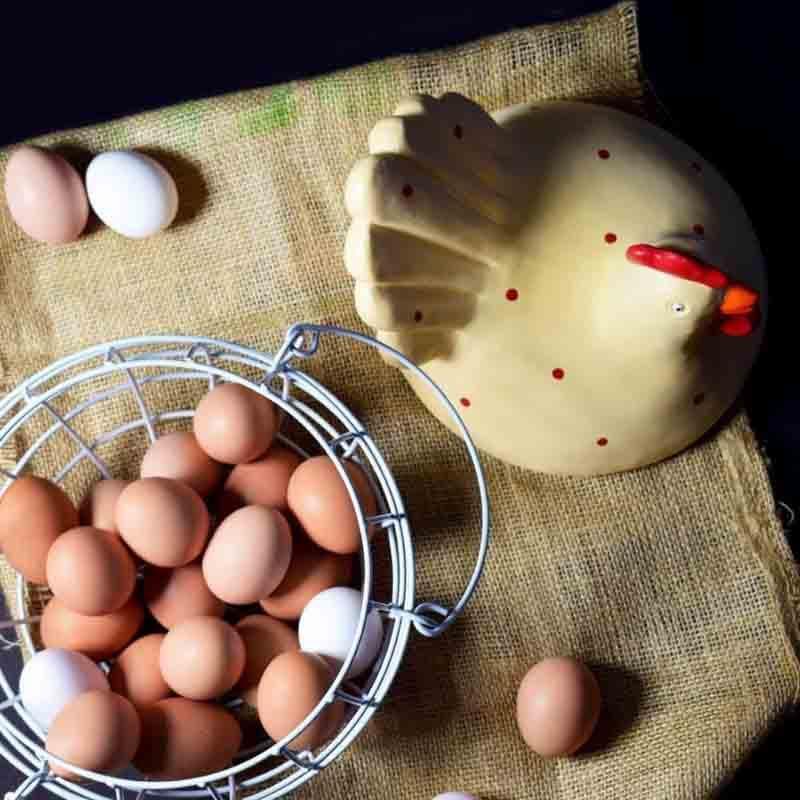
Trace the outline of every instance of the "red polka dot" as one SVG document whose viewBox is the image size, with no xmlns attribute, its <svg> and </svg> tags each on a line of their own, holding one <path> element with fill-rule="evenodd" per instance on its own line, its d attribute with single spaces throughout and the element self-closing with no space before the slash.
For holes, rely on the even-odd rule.
<svg viewBox="0 0 800 800">
<path fill-rule="evenodd" d="M 608 439 L 604 437 L 602 437 L 597 440 L 597 445 L 601 447 L 604 447 L 608 445 Z"/>
<path fill-rule="evenodd" d="M 693 401 L 694 405 L 699 405 L 703 403 L 705 399 L 705 393 L 700 393 L 696 394 L 693 398 Z"/>
<path fill-rule="evenodd" d="M 402 193 L 404 197 L 408 198 L 412 196 L 414 191 L 413 187 L 409 184 L 405 184 L 402 189 Z"/>
<path fill-rule="evenodd" d="M 559 381 L 564 379 L 565 375 L 565 371 L 560 368 L 555 368 L 552 372 L 552 376 L 555 380 Z"/>
<path fill-rule="evenodd" d="M 606 243 L 611 244 L 615 243 L 617 240 L 617 235 L 612 232 L 605 233 L 604 239 Z"/>
<path fill-rule="evenodd" d="M 696 171 L 698 172 L 702 172 L 702 165 L 698 162 L 695 161 L 691 163 L 691 167 Z"/>
<path fill-rule="evenodd" d="M 463 137 L 463 129 L 461 125 L 456 125 L 454 128 L 453 133 L 456 139 L 462 139 Z"/>
<path fill-rule="evenodd" d="M 703 236 L 705 232 L 704 226 L 700 224 L 695 224 L 693 227 L 693 231 L 696 235 L 701 236 Z"/>
<path fill-rule="evenodd" d="M 471 406 L 471 402 L 469 398 L 463 397 L 461 398 L 460 399 L 460 404 L 464 407 L 466 408 Z"/>
<path fill-rule="evenodd" d="M 599 149 L 597 152 L 598 157 L 601 159 L 605 160 L 610 158 L 610 152 L 606 149 Z"/>
<path fill-rule="evenodd" d="M 506 299 L 513 302 L 517 300 L 519 296 L 518 290 L 514 288 L 509 288 L 506 292 Z"/>
<path fill-rule="evenodd" d="M 422 311 L 418 310 L 417 309 L 414 313 L 414 321 L 418 323 L 422 321 L 423 319 L 423 315 Z"/>
</svg>

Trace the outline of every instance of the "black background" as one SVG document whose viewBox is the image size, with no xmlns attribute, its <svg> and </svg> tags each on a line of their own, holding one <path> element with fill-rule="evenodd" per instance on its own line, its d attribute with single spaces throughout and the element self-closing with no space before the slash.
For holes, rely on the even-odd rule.
<svg viewBox="0 0 800 800">
<path fill-rule="evenodd" d="M 174 4 L 155 9 L 108 2 L 101 13 L 84 6 L 57 12 L 44 5 L 28 12 L 4 8 L 0 32 L 0 146 L 42 133 L 84 125 L 182 101 L 305 77 L 394 54 L 448 46 L 515 27 L 571 17 L 611 5 L 591 0 L 461 3 L 373 2 L 368 9 L 345 3 L 315 9 L 311 4 Z M 790 2 L 672 2 L 668 0 L 640 0 L 640 31 L 645 74 L 670 114 L 676 132 L 719 166 L 742 197 L 758 231 L 769 267 L 771 306 L 765 348 L 745 399 L 770 461 L 776 499 L 800 510 L 800 382 L 796 365 L 800 303 L 798 291 L 797 156 L 797 47 Z M 723 800 L 761 796 L 770 777 L 791 791 L 800 722 L 795 716 L 782 720 L 721 793 Z M 0 789 L 12 788 L 18 777 L 1 770 Z"/>
</svg>

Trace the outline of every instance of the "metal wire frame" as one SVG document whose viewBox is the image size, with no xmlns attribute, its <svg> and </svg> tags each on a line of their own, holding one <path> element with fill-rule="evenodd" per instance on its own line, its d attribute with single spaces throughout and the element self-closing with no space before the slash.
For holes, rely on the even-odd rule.
<svg viewBox="0 0 800 800">
<path fill-rule="evenodd" d="M 42 747 L 44 733 L 26 711 L 2 670 L 0 688 L 7 699 L 0 704 L 0 737 L 0 753 L 26 776 L 13 795 L 21 799 L 41 785 L 60 797 L 100 800 L 111 796 L 123 800 L 127 794 L 143 800 L 144 796 L 233 798 L 243 789 L 256 798 L 266 800 L 283 796 L 308 780 L 337 757 L 356 738 L 383 701 L 400 666 L 412 625 L 424 637 L 438 636 L 454 622 L 473 593 L 482 572 L 489 542 L 489 507 L 486 486 L 477 452 L 455 407 L 427 375 L 398 352 L 362 334 L 334 327 L 302 324 L 291 327 L 275 359 L 234 343 L 199 337 L 138 337 L 100 345 L 57 361 L 17 387 L 0 404 L 0 447 L 42 407 L 56 420 L 19 459 L 13 471 L 0 471 L 7 479 L 0 496 L 58 430 L 66 431 L 79 450 L 52 479 L 62 483 L 77 465 L 88 459 L 103 478 L 112 474 L 96 450 L 124 434 L 142 427 L 153 442 L 159 422 L 192 418 L 193 409 L 152 414 L 145 403 L 143 385 L 190 379 L 207 381 L 210 389 L 220 381 L 238 382 L 268 397 L 279 409 L 282 416 L 295 419 L 333 461 L 356 509 L 362 546 L 363 600 L 357 633 L 350 652 L 328 692 L 307 718 L 282 740 L 240 754 L 238 763 L 215 774 L 179 781 L 148 781 L 92 773 L 48 756 Z M 414 560 L 413 541 L 403 501 L 390 470 L 374 441 L 354 414 L 317 381 L 290 366 L 292 361 L 313 357 L 323 334 L 341 336 L 384 351 L 423 379 L 446 406 L 461 432 L 475 472 L 481 503 L 480 541 L 475 569 L 462 596 L 450 609 L 436 602 L 414 605 Z M 391 619 L 382 652 L 369 677 L 366 689 L 343 684 L 363 634 L 367 615 L 374 608 Z M 128 392 L 134 396 L 140 416 L 86 443 L 75 424 L 84 410 Z M 286 747 L 332 702 L 345 702 L 352 708 L 348 719 L 335 737 L 317 752 L 294 753 Z M 391 603 L 372 599 L 372 561 L 368 533 L 371 528 L 382 529 L 389 551 L 392 568 Z M 352 457 L 370 467 L 370 477 L 379 500 L 379 513 L 365 519 L 354 487 L 341 461 Z M 61 415 L 52 404 L 74 388 L 123 373 L 125 382 L 97 392 Z M 15 613 L 2 626 L 17 628 L 26 647 L 35 650 L 29 627 L 38 618 L 27 616 L 26 582 L 18 575 Z M 85 785 L 58 779 L 49 770 L 48 758 L 111 792 L 103 795 Z M 344 430 L 338 429 L 299 397 L 308 398 L 324 408 Z M 238 367 L 256 368 L 263 375 L 258 383 L 234 370 Z M 21 731 L 5 714 L 13 709 L 35 737 Z M 266 770 L 268 759 L 282 757 L 280 765 Z M 136 377 L 137 371 L 156 369 L 159 373 Z M 284 443 L 303 453 L 296 444 L 281 435 Z M 264 771 L 244 776 L 263 764 Z"/>
</svg>

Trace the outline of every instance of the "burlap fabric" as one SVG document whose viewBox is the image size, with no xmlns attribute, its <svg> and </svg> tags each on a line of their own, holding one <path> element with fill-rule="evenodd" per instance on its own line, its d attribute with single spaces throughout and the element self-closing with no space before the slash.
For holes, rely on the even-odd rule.
<svg viewBox="0 0 800 800">
<path fill-rule="evenodd" d="M 762 458 L 743 415 L 713 438 L 667 463 L 626 475 L 580 480 L 535 474 L 485 459 L 494 510 L 494 543 L 482 585 L 463 619 L 441 640 L 414 638 L 389 702 L 355 746 L 300 793 L 305 797 L 423 800 L 445 789 L 463 787 L 483 798 L 701 798 L 712 794 L 798 694 L 797 576 L 775 515 Z M 178 181 L 182 204 L 177 223 L 163 235 L 137 243 L 97 226 L 74 245 L 54 249 L 26 239 L 0 207 L 0 390 L 58 356 L 113 337 L 156 332 L 203 333 L 274 350 L 285 327 L 298 319 L 359 327 L 341 254 L 347 222 L 341 193 L 348 169 L 366 150 L 368 129 L 407 92 L 461 91 L 492 109 L 534 98 L 583 98 L 644 110 L 634 5 L 626 2 L 602 14 L 573 22 L 516 31 L 443 52 L 402 57 L 311 80 L 194 103 L 39 139 L 38 143 L 65 148 L 79 164 L 90 153 L 121 147 L 140 148 L 160 156 Z M 469 573 L 476 548 L 476 505 L 461 445 L 423 410 L 398 373 L 355 345 L 328 343 L 309 369 L 361 412 L 391 460 L 415 521 L 420 599 L 454 600 Z M 595 666 L 606 702 L 601 728 L 585 756 L 545 762 L 525 750 L 512 720 L 516 686 L 529 665 L 548 654 L 573 654 Z M 108 454 L 116 469 L 129 470 L 135 446 Z M 99 415 L 86 421 L 99 433 L 110 421 Z M 52 469 L 49 455 L 34 467 Z"/>
</svg>

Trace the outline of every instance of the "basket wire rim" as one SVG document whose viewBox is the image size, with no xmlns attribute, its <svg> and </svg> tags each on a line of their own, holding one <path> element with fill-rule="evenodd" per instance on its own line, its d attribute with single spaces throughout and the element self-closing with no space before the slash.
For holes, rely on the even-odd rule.
<svg viewBox="0 0 800 800">
<path fill-rule="evenodd" d="M 412 624 L 423 636 L 438 636 L 459 616 L 475 589 L 485 564 L 490 535 L 489 495 L 477 450 L 457 409 L 430 376 L 396 350 L 362 333 L 334 326 L 300 323 L 289 328 L 280 351 L 274 357 L 237 343 L 209 337 L 170 335 L 130 337 L 96 345 L 56 360 L 20 384 L 0 401 L 0 418 L 22 400 L 24 406 L 0 430 L 0 441 L 4 441 L 38 408 L 79 383 L 117 372 L 127 372 L 131 386 L 119 387 L 119 393 L 134 390 L 143 415 L 130 428 L 146 427 L 152 439 L 152 423 L 162 422 L 162 416 L 148 413 L 130 368 L 180 367 L 174 379 L 207 378 L 211 386 L 220 378 L 247 386 L 267 397 L 305 429 L 335 465 L 353 503 L 359 525 L 363 575 L 362 604 L 357 633 L 346 660 L 328 691 L 308 717 L 293 731 L 252 758 L 215 773 L 176 781 L 140 781 L 83 770 L 61 761 L 23 737 L 32 750 L 29 754 L 14 738 L 20 735 L 0 712 L 0 733 L 37 767 L 34 754 L 41 756 L 37 771 L 44 771 L 49 759 L 114 790 L 118 800 L 123 789 L 174 797 L 210 796 L 219 800 L 219 790 L 233 795 L 237 787 L 235 776 L 277 755 L 287 759 L 267 776 L 298 768 L 291 775 L 253 795 L 254 799 L 280 796 L 302 784 L 337 757 L 358 737 L 393 683 L 405 653 Z M 481 537 L 476 565 L 463 596 L 450 610 L 433 602 L 413 607 L 415 575 L 413 541 L 404 502 L 381 451 L 359 419 L 336 395 L 309 375 L 289 365 L 294 358 L 309 358 L 316 353 L 321 334 L 332 334 L 360 342 L 387 354 L 416 374 L 431 388 L 456 423 L 476 475 L 481 503 Z M 388 526 L 387 542 L 391 553 L 393 597 L 398 589 L 398 570 L 404 578 L 402 605 L 389 615 L 393 619 L 390 634 L 397 644 L 392 650 L 386 636 L 383 653 L 371 674 L 371 688 L 357 700 L 356 709 L 348 721 L 309 763 L 287 751 L 286 743 L 294 740 L 331 702 L 335 702 L 362 640 L 368 615 L 374 607 L 387 611 L 372 601 L 372 563 L 367 522 L 351 481 L 334 447 L 295 410 L 303 404 L 271 390 L 267 380 L 278 375 L 289 385 L 300 387 L 335 415 L 346 428 L 353 444 L 348 456 L 359 450 L 367 457 L 384 497 L 399 505 L 401 512 Z M 213 364 L 209 347 L 218 358 L 263 369 L 265 378 L 258 384 Z M 99 357 L 105 358 L 101 366 L 85 370 L 34 396 L 30 393 L 67 369 Z M 77 785 L 46 774 L 44 784 L 64 797 L 74 797 Z M 106 431 L 62 469 L 63 477 L 98 446 Z M 121 358 L 120 353 L 132 348 L 166 345 L 174 349 Z M 308 415 L 330 435 L 336 432 L 307 406 Z M 0 684 L 11 701 L 15 696 L 0 670 Z M 0 743 L 0 753 L 19 768 L 20 762 Z M 194 411 L 167 412 L 171 418 L 192 417 Z M 39 773 L 32 768 L 17 792 L 26 793 L 25 783 Z M 266 781 L 261 775 L 242 781 L 241 786 Z M 78 793 L 84 797 L 104 799 L 88 789 Z M 213 784 L 227 780 L 227 788 L 216 789 Z M 433 612 L 443 618 L 438 625 L 430 618 Z M 53 428 L 63 427 L 57 415 Z M 11 479 L 0 490 L 0 497 L 10 484 Z M 204 357 L 203 362 L 192 356 L 196 353 Z M 24 582 L 18 599 L 23 600 Z M 303 341 L 310 334 L 310 345 Z M 164 381 L 164 374 L 153 377 Z"/>
<path fill-rule="evenodd" d="M 281 755 L 290 743 L 308 727 L 331 702 L 336 702 L 335 694 L 346 678 L 346 674 L 357 652 L 371 607 L 372 566 L 366 522 L 354 488 L 335 451 L 317 430 L 295 411 L 296 404 L 288 402 L 264 385 L 256 386 L 249 380 L 221 368 L 193 361 L 184 367 L 184 374 L 177 373 L 176 380 L 204 375 L 239 383 L 257 391 L 271 400 L 303 427 L 332 461 L 344 482 L 356 510 L 361 540 L 362 569 L 365 573 L 362 585 L 362 603 L 357 632 L 349 654 L 327 692 L 306 718 L 288 735 L 251 758 L 217 772 L 176 781 L 141 781 L 117 777 L 82 769 L 59 759 L 25 736 L 20 735 L 4 717 L 0 717 L 0 728 L 16 737 L 45 763 L 51 761 L 67 768 L 79 775 L 105 785 L 127 789 L 154 791 L 205 786 L 252 768 L 268 759 Z M 23 398 L 29 399 L 23 408 L 0 430 L 0 439 L 6 438 L 28 420 L 42 405 L 82 383 L 107 375 L 128 371 L 130 367 L 143 368 L 168 368 L 176 365 L 172 359 L 164 359 L 160 357 L 144 356 L 123 363 L 108 361 L 97 368 L 85 370 L 32 398 L 30 389 L 57 375 L 59 371 L 52 365 L 25 382 L 0 405 L 0 411 Z M 328 408 L 333 405 L 340 421 L 345 420 L 363 434 L 365 428 L 338 398 L 308 375 L 291 369 L 291 381 L 307 390 L 311 387 L 324 397 Z M 58 362 L 62 369 L 112 350 L 121 350 L 122 342 L 114 342 L 109 345 L 90 348 Z M 41 731 L 20 704 L 15 704 L 15 709 L 37 735 L 42 736 Z M 327 751 L 336 747 L 342 736 L 337 736 L 322 749 L 320 762 Z M 16 695 L 0 673 L 0 683 L 10 698 Z M 204 345 L 228 345 L 220 340 L 202 339 Z M 361 446 L 375 445 L 367 433 L 366 439 L 361 437 Z M 346 725 L 340 733 L 350 734 L 353 725 Z M 29 461 L 38 442 L 30 448 L 25 463 Z M 405 604 L 410 611 L 414 599 L 407 599 Z M 411 626 L 398 620 L 400 630 Z M 270 360 L 258 354 L 266 365 L 271 366 Z M 408 641 L 406 635 L 400 649 L 404 651 Z M 354 734 L 360 733 L 364 725 L 359 725 Z M 26 582 L 20 577 L 22 593 Z M 136 420 L 139 426 L 145 426 L 144 420 Z M 323 420 L 315 413 L 317 425 Z M 55 423 L 51 428 L 57 430 L 61 424 Z M 127 392 L 129 387 L 122 387 L 119 392 Z M 182 351 L 172 351 L 176 355 L 183 355 Z M 385 479 L 387 475 L 381 470 L 381 477 Z M 134 343 L 145 343 L 137 338 Z M 243 348 L 236 348 L 244 355 Z M 185 411 L 187 417 L 193 412 Z M 150 337 L 143 337 L 149 343 Z M 380 456 L 379 452 L 369 454 Z M 190 368 L 194 374 L 186 372 Z"/>
</svg>

